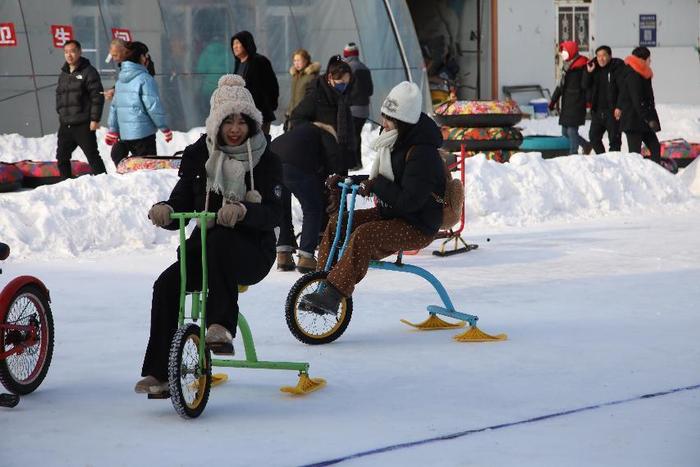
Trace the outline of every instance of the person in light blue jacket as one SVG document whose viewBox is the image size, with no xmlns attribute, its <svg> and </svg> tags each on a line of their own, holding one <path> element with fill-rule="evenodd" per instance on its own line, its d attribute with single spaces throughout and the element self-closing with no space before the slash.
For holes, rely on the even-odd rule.
<svg viewBox="0 0 700 467">
<path fill-rule="evenodd" d="M 166 142 L 170 142 L 172 137 L 162 105 L 157 85 L 153 77 L 154 67 L 146 46 L 140 42 L 129 42 L 127 46 L 127 58 L 122 63 L 116 84 L 114 97 L 111 104 L 108 125 L 109 130 L 105 138 L 106 145 L 114 145 L 110 156 L 116 165 L 130 154 L 134 156 L 156 155 L 156 140 L 155 135 L 158 129 L 163 133 Z M 119 140 L 122 144 L 114 144 Z"/>
</svg>

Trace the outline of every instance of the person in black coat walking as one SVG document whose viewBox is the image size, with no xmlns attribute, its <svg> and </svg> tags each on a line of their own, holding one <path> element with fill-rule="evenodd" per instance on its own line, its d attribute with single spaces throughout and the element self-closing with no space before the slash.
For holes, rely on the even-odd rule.
<svg viewBox="0 0 700 467">
<path fill-rule="evenodd" d="M 582 80 L 586 65 L 588 60 L 579 54 L 576 42 L 572 41 L 565 41 L 560 44 L 560 53 L 563 63 L 560 82 L 554 91 L 549 106 L 550 110 L 559 107 L 560 111 L 559 123 L 562 127 L 562 135 L 569 139 L 570 154 L 577 154 L 579 145 L 583 147 L 585 154 L 590 150 L 589 143 L 578 134 L 578 127 L 585 123 L 586 109 L 586 95 Z M 561 105 L 558 104 L 561 97 Z"/>
<path fill-rule="evenodd" d="M 626 67 L 621 78 L 621 92 L 619 100 L 620 113 L 620 128 L 626 135 L 629 151 L 641 154 L 641 145 L 643 141 L 651 153 L 651 159 L 657 163 L 661 164 L 660 147 L 656 132 L 660 131 L 659 117 L 656 110 L 652 82 L 653 73 L 650 65 L 651 61 L 649 48 L 637 46 L 625 60 Z"/>
<path fill-rule="evenodd" d="M 275 120 L 274 111 L 278 108 L 279 86 L 276 75 L 268 58 L 258 53 L 253 35 L 247 31 L 240 31 L 231 37 L 231 47 L 235 60 L 234 73 L 243 77 L 245 81 L 247 89 L 251 92 L 256 106 L 263 115 L 262 131 L 269 136 L 271 122 Z"/>
<path fill-rule="evenodd" d="M 597 48 L 595 52 L 596 58 L 588 63 L 582 79 L 582 85 L 590 93 L 591 111 L 591 123 L 589 133 L 590 142 L 597 155 L 606 152 L 602 140 L 603 134 L 607 131 L 610 151 L 620 151 L 621 145 L 621 134 L 618 119 L 620 111 L 617 105 L 619 91 L 618 82 L 621 69 L 625 66 L 621 59 L 613 58 L 610 47 L 604 45 Z"/>
<path fill-rule="evenodd" d="M 304 295 L 299 303 L 322 314 L 336 312 L 343 297 L 350 297 L 356 285 L 366 274 L 371 260 L 378 260 L 402 250 L 420 249 L 431 243 L 442 222 L 443 205 L 440 201 L 444 196 L 446 184 L 444 163 L 437 150 L 442 145 L 442 136 L 435 122 L 422 112 L 422 94 L 416 83 L 402 82 L 392 89 L 381 106 L 383 131 L 372 145 L 377 154 L 368 179 L 362 182 L 359 194 L 366 196 L 373 194 L 379 199 L 379 207 L 357 210 L 353 213 L 353 224 L 349 242 L 343 255 L 331 269 L 327 277 L 327 286 L 320 291 Z M 338 217 L 337 213 L 328 224 L 319 251 L 319 264 L 323 266 L 329 256 Z M 337 176 L 332 176 L 329 181 L 332 187 L 337 181 Z"/>
<path fill-rule="evenodd" d="M 370 115 L 370 98 L 373 94 L 374 88 L 370 71 L 364 63 L 359 60 L 359 51 L 355 42 L 349 42 L 343 50 L 344 60 L 349 64 L 352 70 L 353 80 L 352 91 L 350 96 L 351 110 L 355 134 L 355 144 L 356 148 L 351 169 L 357 170 L 362 168 L 361 149 L 361 133 L 365 123 Z"/>
<path fill-rule="evenodd" d="M 260 130 L 262 116 L 240 76 L 224 74 L 211 98 L 211 110 L 206 122 L 207 133 L 184 151 L 179 172 L 180 177 L 168 200 L 155 204 L 148 213 L 154 225 L 173 230 L 178 229 L 178 222 L 172 221 L 169 214 L 175 212 L 205 211 L 216 212 L 216 219 L 204 226 L 198 225 L 186 242 L 188 290 L 194 290 L 201 282 L 201 228 L 207 228 L 207 261 L 209 282 L 206 344 L 215 353 L 233 354 L 232 339 L 236 332 L 238 313 L 238 286 L 258 283 L 266 276 L 274 263 L 275 251 L 275 227 L 279 226 L 280 213 L 281 167 L 278 157 L 269 150 L 266 136 Z M 170 342 L 177 328 L 180 284 L 180 264 L 178 260 L 165 270 L 156 281 L 153 288 L 150 335 L 142 370 L 143 379 L 134 386 L 137 393 L 159 394 L 167 390 L 167 370 Z"/>
<path fill-rule="evenodd" d="M 350 107 L 352 87 L 352 71 L 350 66 L 337 54 L 330 59 L 325 73 L 307 87 L 307 94 L 292 112 L 289 125 L 290 129 L 301 122 L 320 123 L 325 124 L 334 136 L 335 142 L 323 137 L 324 142 L 327 146 L 325 150 L 329 153 L 333 151 L 336 141 L 340 148 L 345 167 L 340 173 L 347 174 L 347 169 L 353 166 L 355 146 L 356 145 L 354 127 Z"/>
<path fill-rule="evenodd" d="M 70 40 L 64 44 L 64 56 L 66 61 L 61 70 L 56 91 L 56 110 L 59 116 L 60 126 L 58 132 L 57 157 L 57 164 L 61 178 L 68 178 L 72 177 L 71 168 L 71 159 L 73 151 L 79 146 L 83 150 L 94 174 L 106 173 L 105 167 L 97 146 L 96 134 L 102 114 L 104 103 L 103 88 L 100 77 L 96 69 L 90 64 L 89 60 L 81 56 L 81 46 L 78 41 Z"/>
<path fill-rule="evenodd" d="M 319 235 L 324 219 L 325 196 L 324 182 L 328 175 L 342 171 L 345 166 L 336 143 L 335 150 L 328 151 L 329 145 L 324 145 L 321 140 L 328 135 L 326 128 L 303 121 L 287 132 L 272 141 L 271 148 L 279 157 L 282 163 L 284 186 L 282 199 L 283 211 L 277 247 L 277 269 L 283 271 L 297 270 L 303 274 L 316 270 L 317 264 L 314 254 L 319 241 Z M 300 246 L 297 250 L 292 220 L 291 193 L 297 198 L 301 205 L 303 217 Z M 295 249 L 299 252 L 298 264 L 295 264 L 292 254 Z"/>
</svg>

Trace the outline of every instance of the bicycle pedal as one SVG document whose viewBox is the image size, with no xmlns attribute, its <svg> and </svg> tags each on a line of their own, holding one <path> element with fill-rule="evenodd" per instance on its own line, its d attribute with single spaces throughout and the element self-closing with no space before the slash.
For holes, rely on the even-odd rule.
<svg viewBox="0 0 700 467">
<path fill-rule="evenodd" d="M 150 393 L 147 395 L 148 399 L 168 399 L 171 397 L 170 393 L 166 391 L 167 392 L 157 393 Z"/>
<path fill-rule="evenodd" d="M 0 407 L 12 408 L 18 405 L 20 398 L 18 395 L 12 394 L 8 394 L 2 393 L 0 396 Z"/>
</svg>

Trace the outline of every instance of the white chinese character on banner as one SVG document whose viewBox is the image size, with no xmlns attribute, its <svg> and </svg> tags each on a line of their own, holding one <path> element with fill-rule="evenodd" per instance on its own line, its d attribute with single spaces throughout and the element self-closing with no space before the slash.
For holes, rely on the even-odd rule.
<svg viewBox="0 0 700 467">
<path fill-rule="evenodd" d="M 55 31 L 54 36 L 56 45 L 61 47 L 64 46 L 67 41 L 71 39 L 71 34 L 66 32 L 65 28 L 61 27 L 57 27 Z"/>
<path fill-rule="evenodd" d="M 0 25 L 0 46 L 12 46 L 16 45 L 16 39 L 14 36 L 14 32 L 12 27 L 8 24 Z"/>
</svg>

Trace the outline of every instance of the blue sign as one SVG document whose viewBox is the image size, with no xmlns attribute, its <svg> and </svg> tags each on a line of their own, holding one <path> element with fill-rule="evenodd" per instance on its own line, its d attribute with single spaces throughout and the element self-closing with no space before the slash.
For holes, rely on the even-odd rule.
<svg viewBox="0 0 700 467">
<path fill-rule="evenodd" d="M 657 23 L 656 14 L 639 14 L 639 45 L 644 46 L 657 47 Z"/>
</svg>

